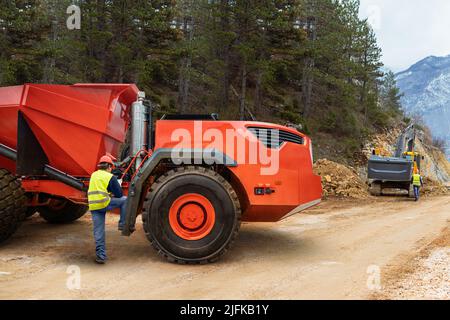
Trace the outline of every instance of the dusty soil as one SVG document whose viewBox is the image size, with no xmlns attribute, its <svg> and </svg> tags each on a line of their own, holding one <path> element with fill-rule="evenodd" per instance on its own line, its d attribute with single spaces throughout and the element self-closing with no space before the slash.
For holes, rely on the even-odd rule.
<svg viewBox="0 0 450 320">
<path fill-rule="evenodd" d="M 130 238 L 123 238 L 117 231 L 117 217 L 111 215 L 108 220 L 107 235 L 110 262 L 104 266 L 98 266 L 93 263 L 94 247 L 89 216 L 71 225 L 60 226 L 48 225 L 37 216 L 27 221 L 11 241 L 0 248 L 0 299 L 243 299 L 363 299 L 379 297 L 385 290 L 386 298 L 398 298 L 390 290 L 393 283 L 404 281 L 407 273 L 401 268 L 423 254 L 423 250 L 433 244 L 450 222 L 450 196 L 425 199 L 416 205 L 405 198 L 370 198 L 364 201 L 346 200 L 330 200 L 312 210 L 277 224 L 249 224 L 243 226 L 235 247 L 219 263 L 203 266 L 181 266 L 165 263 L 150 247 L 139 224 L 137 232 Z M 67 286 L 72 265 L 78 266 L 81 273 L 81 290 L 70 290 Z M 381 287 L 373 286 L 379 275 Z"/>
<path fill-rule="evenodd" d="M 432 242 L 424 246 L 417 255 L 404 260 L 402 264 L 393 264 L 385 268 L 384 272 L 385 282 L 385 286 L 382 292 L 374 294 L 373 298 L 378 299 L 400 299 L 404 300 L 419 299 L 432 299 L 439 300 L 450 299 L 450 228 L 446 228 L 442 230 L 441 235 Z"/>
</svg>

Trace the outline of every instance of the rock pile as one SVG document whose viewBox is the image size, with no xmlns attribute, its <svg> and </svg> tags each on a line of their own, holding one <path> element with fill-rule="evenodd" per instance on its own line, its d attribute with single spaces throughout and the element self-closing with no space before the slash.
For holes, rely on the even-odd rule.
<svg viewBox="0 0 450 320">
<path fill-rule="evenodd" d="M 359 199 L 364 199 L 369 197 L 368 188 L 366 184 L 361 179 L 354 168 L 348 167 L 325 159 L 321 159 L 316 162 L 314 166 L 314 172 L 322 177 L 322 184 L 324 192 L 324 197 L 334 196 L 341 197 L 347 197 Z"/>
<path fill-rule="evenodd" d="M 422 193 L 427 196 L 434 196 L 445 195 L 450 194 L 450 192 L 447 187 L 440 183 L 428 177 L 424 177 L 424 186 L 422 190 Z"/>
</svg>

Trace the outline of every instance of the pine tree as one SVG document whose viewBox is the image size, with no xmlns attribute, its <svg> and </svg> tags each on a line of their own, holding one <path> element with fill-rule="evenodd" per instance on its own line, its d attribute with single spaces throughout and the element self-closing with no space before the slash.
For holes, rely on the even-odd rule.
<svg viewBox="0 0 450 320">
<path fill-rule="evenodd" d="M 27 82 L 39 82 L 42 77 L 42 53 L 39 46 L 48 27 L 45 11 L 44 1 L 39 0 L 17 1 L 11 1 L 1 0 L 0 22 L 1 30 L 0 44 L 3 49 L 0 55 L 0 75 L 2 84 L 10 85 L 21 84 Z"/>
<path fill-rule="evenodd" d="M 388 71 L 382 81 L 381 94 L 381 105 L 384 110 L 393 112 L 397 113 L 401 112 L 401 100 L 402 96 L 396 82 L 395 75 L 392 71 Z"/>
<path fill-rule="evenodd" d="M 68 84 L 78 82 L 114 82 L 136 83 L 165 112 L 197 113 L 218 112 L 228 119 L 245 119 L 250 115 L 266 121 L 303 123 L 313 132 L 323 131 L 347 137 L 355 144 L 374 128 L 388 125 L 400 112 L 400 96 L 392 73 L 382 77 L 381 51 L 374 33 L 367 21 L 359 18 L 359 0 L 176 0 L 78 0 L 74 2 L 81 7 L 82 19 L 81 30 L 68 30 L 65 25 L 67 17 L 66 10 L 73 0 L 30 0 L 12 1 L 0 0 L 0 85 L 7 85 L 37 82 Z"/>
</svg>

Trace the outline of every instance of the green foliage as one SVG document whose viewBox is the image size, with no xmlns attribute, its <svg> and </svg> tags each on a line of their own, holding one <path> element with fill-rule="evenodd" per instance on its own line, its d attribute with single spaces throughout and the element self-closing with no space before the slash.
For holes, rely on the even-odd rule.
<svg viewBox="0 0 450 320">
<path fill-rule="evenodd" d="M 381 94 L 381 100 L 382 108 L 386 111 L 393 113 L 391 114 L 396 114 L 401 115 L 401 102 L 400 102 L 402 95 L 400 94 L 400 90 L 397 86 L 394 73 L 389 71 L 382 80 Z"/>
<path fill-rule="evenodd" d="M 346 158 L 352 158 L 356 152 L 358 152 L 361 148 L 361 144 L 359 140 L 359 139 L 352 137 L 348 137 L 344 139 L 344 150 Z"/>
<path fill-rule="evenodd" d="M 81 30 L 68 30 L 65 25 L 67 17 L 66 10 L 73 0 L 48 0 L 2 1 L 0 14 L 0 85 L 13 85 L 28 82 L 42 82 L 67 84 L 77 82 L 134 82 L 166 112 L 218 112 L 229 118 L 241 118 L 250 113 L 270 121 L 300 124 L 314 135 L 319 131 L 329 133 L 339 138 L 351 139 L 344 143 L 349 154 L 372 130 L 392 125 L 395 119 L 402 119 L 399 91 L 392 73 L 382 74 L 381 52 L 374 33 L 367 21 L 359 18 L 359 0 L 237 0 L 156 0 L 78 0 L 82 14 Z"/>
<path fill-rule="evenodd" d="M 370 108 L 369 111 L 369 119 L 372 124 L 373 125 L 381 128 L 386 127 L 389 125 L 389 121 L 390 117 L 389 117 L 388 113 L 382 111 L 380 108 L 376 107 L 377 108 Z"/>
<path fill-rule="evenodd" d="M 403 121 L 406 125 L 410 125 L 412 123 L 412 119 L 408 117 L 404 117 L 403 120 Z"/>
</svg>

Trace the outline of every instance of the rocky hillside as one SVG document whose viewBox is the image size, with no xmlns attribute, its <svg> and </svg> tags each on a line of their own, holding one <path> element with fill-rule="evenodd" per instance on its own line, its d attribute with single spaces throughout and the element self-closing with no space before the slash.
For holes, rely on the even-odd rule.
<svg viewBox="0 0 450 320">
<path fill-rule="evenodd" d="M 450 186 L 450 162 L 446 158 L 444 154 L 438 149 L 432 146 L 430 142 L 430 138 L 423 132 L 419 132 L 416 141 L 416 151 L 424 155 L 425 159 L 421 166 L 422 174 L 430 179 L 441 183 L 445 185 Z"/>
<path fill-rule="evenodd" d="M 396 75 L 397 84 L 404 95 L 402 98 L 402 103 L 406 113 L 419 115 L 431 130 L 434 136 L 450 142 L 450 55 L 445 57 L 437 57 L 431 56 L 415 64 L 405 71 L 401 72 Z M 448 146 L 447 155 L 450 160 L 450 146 Z"/>
</svg>

